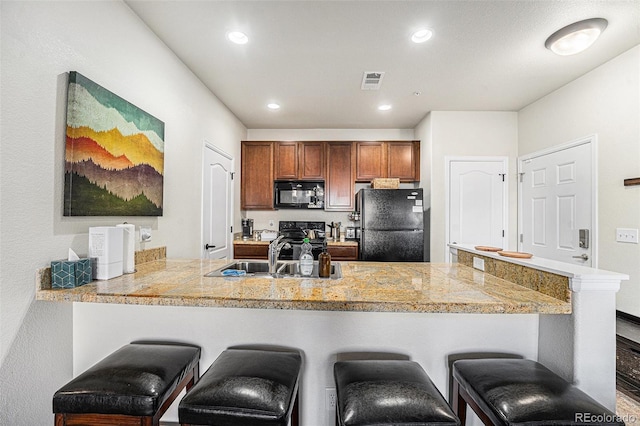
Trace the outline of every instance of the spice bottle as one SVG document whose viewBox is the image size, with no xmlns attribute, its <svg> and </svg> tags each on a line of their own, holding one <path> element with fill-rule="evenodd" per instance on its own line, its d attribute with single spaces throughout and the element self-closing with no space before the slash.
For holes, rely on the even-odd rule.
<svg viewBox="0 0 640 426">
<path fill-rule="evenodd" d="M 318 259 L 319 266 L 318 273 L 320 278 L 329 278 L 331 271 L 331 255 L 327 252 L 326 241 L 323 248 L 323 252 L 319 254 Z"/>
</svg>

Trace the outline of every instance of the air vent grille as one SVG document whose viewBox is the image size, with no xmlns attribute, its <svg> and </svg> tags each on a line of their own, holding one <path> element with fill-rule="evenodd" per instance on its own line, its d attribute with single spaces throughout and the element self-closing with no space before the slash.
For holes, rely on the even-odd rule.
<svg viewBox="0 0 640 426">
<path fill-rule="evenodd" d="M 384 76 L 385 72 L 364 72 L 361 86 L 361 90 L 379 90 L 381 85 L 382 80 Z"/>
</svg>

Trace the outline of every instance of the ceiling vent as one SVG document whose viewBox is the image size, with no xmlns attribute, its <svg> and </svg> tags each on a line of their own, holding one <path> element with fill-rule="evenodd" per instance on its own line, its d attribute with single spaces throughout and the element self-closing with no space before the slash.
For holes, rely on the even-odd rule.
<svg viewBox="0 0 640 426">
<path fill-rule="evenodd" d="M 361 86 L 361 90 L 379 90 L 382 80 L 384 76 L 385 72 L 364 72 Z"/>
</svg>

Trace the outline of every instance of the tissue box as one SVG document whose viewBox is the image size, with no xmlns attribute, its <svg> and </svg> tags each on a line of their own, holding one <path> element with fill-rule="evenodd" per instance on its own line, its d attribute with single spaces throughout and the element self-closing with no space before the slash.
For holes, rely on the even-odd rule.
<svg viewBox="0 0 640 426">
<path fill-rule="evenodd" d="M 51 261 L 52 288 L 74 288 L 91 282 L 92 276 L 91 259 L 87 258 L 70 261 L 68 260 Z"/>
</svg>

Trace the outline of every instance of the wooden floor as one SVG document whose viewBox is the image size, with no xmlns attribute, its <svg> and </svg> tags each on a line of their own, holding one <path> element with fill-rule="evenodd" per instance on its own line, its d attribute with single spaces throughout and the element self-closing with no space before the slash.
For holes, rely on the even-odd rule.
<svg viewBox="0 0 640 426">
<path fill-rule="evenodd" d="M 626 420 L 627 425 L 640 424 L 640 389 L 632 387 L 628 383 L 618 380 L 617 403 L 616 412 Z M 622 337 L 627 340 L 640 343 L 640 325 L 631 318 L 625 316 L 624 314 L 619 313 L 616 322 L 617 335 Z"/>
</svg>

